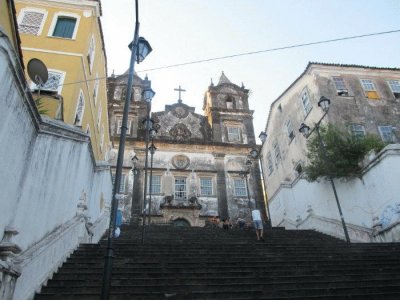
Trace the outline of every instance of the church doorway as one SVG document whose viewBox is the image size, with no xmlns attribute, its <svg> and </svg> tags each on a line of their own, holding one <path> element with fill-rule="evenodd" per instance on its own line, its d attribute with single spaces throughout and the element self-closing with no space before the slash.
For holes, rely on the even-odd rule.
<svg viewBox="0 0 400 300">
<path fill-rule="evenodd" d="M 190 227 L 190 223 L 186 220 L 182 218 L 180 218 L 173 221 L 173 226 L 180 227 Z"/>
</svg>

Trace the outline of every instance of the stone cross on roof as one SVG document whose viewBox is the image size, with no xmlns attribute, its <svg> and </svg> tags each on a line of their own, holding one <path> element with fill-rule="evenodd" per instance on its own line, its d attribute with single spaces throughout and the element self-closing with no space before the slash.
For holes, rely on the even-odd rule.
<svg viewBox="0 0 400 300">
<path fill-rule="evenodd" d="M 180 85 L 178 89 L 174 89 L 174 90 L 179 92 L 179 96 L 178 101 L 180 104 L 182 101 L 181 96 L 181 92 L 185 92 L 186 90 L 181 88 L 181 87 Z"/>
</svg>

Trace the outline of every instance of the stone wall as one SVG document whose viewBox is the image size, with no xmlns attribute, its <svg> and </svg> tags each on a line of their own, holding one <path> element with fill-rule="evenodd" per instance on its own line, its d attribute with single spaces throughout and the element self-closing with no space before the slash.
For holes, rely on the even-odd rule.
<svg viewBox="0 0 400 300">
<path fill-rule="evenodd" d="M 0 103 L 2 108 L 0 112 L 0 169 L 1 194 L 0 199 L 0 247 L 1 277 L 20 274 L 15 285 L 15 293 L 13 289 L 15 280 L 0 281 L 0 290 L 9 300 L 14 293 L 14 299 L 23 300 L 32 297 L 35 290 L 39 288 L 73 250 L 82 242 L 97 242 L 108 225 L 108 207 L 111 199 L 112 185 L 110 169 L 105 163 L 95 161 L 88 136 L 78 129 L 58 121 L 51 120 L 39 115 L 27 87 L 23 72 L 17 63 L 17 59 L 7 37 L 0 36 Z"/>
<path fill-rule="evenodd" d="M 395 225 L 400 221 L 400 187 L 398 180 L 400 173 L 400 144 L 392 144 L 387 146 L 379 153 L 368 161 L 364 168 L 363 176 L 359 178 L 335 180 L 335 185 L 345 221 L 348 225 L 350 238 L 354 241 L 384 241 L 388 242 L 400 240 L 399 231 Z M 337 206 L 330 183 L 322 179 L 318 182 L 308 182 L 304 179 L 298 178 L 292 182 L 281 185 L 276 194 L 269 199 L 272 221 L 273 225 L 294 227 L 289 224 L 295 224 L 295 228 L 311 228 L 339 237 L 344 237 Z M 398 235 L 387 233 L 392 227 Z M 382 238 L 377 237 L 381 232 Z M 319 218 L 317 223 L 315 217 Z"/>
</svg>

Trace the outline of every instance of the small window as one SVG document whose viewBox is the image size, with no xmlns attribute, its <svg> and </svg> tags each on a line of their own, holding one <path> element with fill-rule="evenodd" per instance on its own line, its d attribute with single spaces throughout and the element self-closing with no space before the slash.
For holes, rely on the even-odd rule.
<svg viewBox="0 0 400 300">
<path fill-rule="evenodd" d="M 393 133 L 393 127 L 391 126 L 378 126 L 379 132 L 383 142 L 387 143 L 391 143 L 395 142 L 395 137 Z"/>
<path fill-rule="evenodd" d="M 72 39 L 74 31 L 76 23 L 77 20 L 75 18 L 67 17 L 58 17 L 57 22 L 55 26 L 54 31 L 52 35 L 56 37 L 68 38 Z"/>
<path fill-rule="evenodd" d="M 303 173 L 303 168 L 302 163 L 298 163 L 295 168 L 296 175 L 299 176 Z"/>
<path fill-rule="evenodd" d="M 90 136 L 91 133 L 89 124 L 87 124 L 86 129 L 86 134 Z"/>
<path fill-rule="evenodd" d="M 104 144 L 104 136 L 105 134 L 104 129 L 104 125 L 102 125 L 100 132 L 100 151 L 103 152 Z"/>
<path fill-rule="evenodd" d="M 19 14 L 18 30 L 20 34 L 40 35 L 41 33 L 47 12 L 45 11 L 37 10 L 33 10 L 29 9 L 29 10 L 22 9 L 20 15 Z"/>
<path fill-rule="evenodd" d="M 97 101 L 98 94 L 99 84 L 99 78 L 97 73 L 96 76 L 93 92 L 93 97 L 95 105 L 96 105 Z"/>
<path fill-rule="evenodd" d="M 97 127 L 100 128 L 102 113 L 102 108 L 101 101 L 99 104 L 97 118 Z"/>
<path fill-rule="evenodd" d="M 175 199 L 179 201 L 187 200 L 186 183 L 186 177 L 176 177 L 175 180 Z"/>
<path fill-rule="evenodd" d="M 121 134 L 122 119 L 118 119 L 117 122 L 117 134 Z M 127 129 L 126 134 L 129 135 L 131 134 L 132 120 L 128 120 Z"/>
<path fill-rule="evenodd" d="M 41 92 L 43 92 L 53 94 L 61 94 L 62 86 L 65 77 L 65 73 L 60 71 L 50 70 L 48 70 L 48 79 L 44 84 L 38 85 L 37 85 L 33 83 L 31 85 L 31 90 L 34 91 L 39 90 L 40 87 Z"/>
<path fill-rule="evenodd" d="M 228 135 L 228 141 L 231 142 L 240 142 L 240 128 L 238 127 L 227 127 Z"/>
<path fill-rule="evenodd" d="M 303 110 L 306 117 L 312 109 L 312 106 L 309 95 L 307 91 L 308 90 L 304 90 L 301 95 L 301 100 L 303 108 Z"/>
<path fill-rule="evenodd" d="M 374 83 L 371 80 L 367 79 L 361 79 L 361 83 L 365 93 L 365 96 L 369 99 L 379 99 Z"/>
<path fill-rule="evenodd" d="M 200 180 L 200 194 L 203 196 L 207 196 L 212 195 L 212 189 L 213 191 L 212 182 L 212 178 L 210 177 L 201 177 Z"/>
<path fill-rule="evenodd" d="M 93 66 L 95 51 L 95 40 L 93 35 L 92 35 L 89 46 L 89 48 L 87 56 L 88 63 L 89 65 L 89 69 L 91 73 L 92 71 Z"/>
<path fill-rule="evenodd" d="M 294 139 L 295 135 L 294 136 L 293 124 L 291 120 L 289 120 L 291 119 L 287 120 L 285 124 L 286 128 L 286 131 L 288 135 L 289 141 L 289 143 Z"/>
<path fill-rule="evenodd" d="M 161 192 L 161 175 L 152 175 L 151 180 L 151 193 L 154 194 L 160 194 Z M 150 180 L 149 181 L 150 183 Z"/>
<path fill-rule="evenodd" d="M 77 103 L 76 111 L 75 115 L 74 124 L 76 126 L 81 126 L 82 124 L 82 120 L 85 106 L 85 102 L 84 97 L 82 90 L 81 89 Z"/>
<path fill-rule="evenodd" d="M 276 140 L 273 142 L 273 146 L 275 157 L 276 162 L 280 161 L 281 157 L 281 155 L 279 145 L 277 140 Z"/>
<path fill-rule="evenodd" d="M 348 96 L 348 91 L 343 78 L 341 77 L 333 77 L 333 79 L 337 92 L 338 95 L 341 96 Z"/>
<path fill-rule="evenodd" d="M 360 137 L 361 138 L 365 136 L 365 129 L 363 125 L 357 124 L 350 124 L 349 127 L 351 134 L 356 137 Z"/>
<path fill-rule="evenodd" d="M 233 180 L 234 186 L 234 196 L 240 197 L 244 197 L 247 196 L 247 190 L 246 183 L 245 179 L 236 178 Z"/>
<path fill-rule="evenodd" d="M 119 189 L 118 193 L 124 193 L 125 191 L 125 181 L 126 177 L 125 174 L 121 174 L 120 188 Z M 114 187 L 115 184 L 115 174 L 112 174 L 112 181 Z"/>
<path fill-rule="evenodd" d="M 279 104 L 278 107 L 278 111 L 282 113 L 283 111 L 281 104 Z"/>
<path fill-rule="evenodd" d="M 273 164 L 271 153 L 268 153 L 267 156 L 267 163 L 268 167 L 269 175 L 273 173 L 274 169 Z"/>
<path fill-rule="evenodd" d="M 231 109 L 235 108 L 233 106 L 233 101 L 231 97 L 228 97 L 226 100 L 226 107 L 227 109 Z"/>
<path fill-rule="evenodd" d="M 390 88 L 394 95 L 396 99 L 400 99 L 400 81 L 398 80 L 389 80 L 387 81 L 390 87 Z"/>
</svg>

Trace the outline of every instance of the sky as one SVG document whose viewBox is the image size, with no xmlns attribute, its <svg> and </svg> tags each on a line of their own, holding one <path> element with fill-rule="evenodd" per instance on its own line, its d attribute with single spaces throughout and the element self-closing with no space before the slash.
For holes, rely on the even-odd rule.
<svg viewBox="0 0 400 300">
<path fill-rule="evenodd" d="M 265 128 L 271 103 L 278 98 L 289 85 L 303 72 L 310 61 L 314 62 L 400 68 L 400 32 L 275 51 L 270 51 L 175 67 L 166 67 L 172 65 L 288 46 L 388 31 L 400 30 L 400 0 L 182 0 L 139 0 L 139 35 L 145 37 L 154 49 L 143 62 L 135 65 L 135 71 L 143 79 L 147 73 L 153 89 L 156 93 L 152 103 L 152 112 L 161 111 L 168 105 L 176 103 L 179 95 L 174 89 L 180 86 L 187 91 L 182 93 L 183 103 L 196 108 L 195 113 L 203 114 L 202 108 L 204 95 L 212 79 L 217 84 L 222 72 L 235 84 L 241 86 L 242 82 L 250 90 L 249 105 L 254 112 L 254 125 L 256 137 Z M 102 20 L 108 64 L 108 76 L 113 72 L 118 76 L 128 70 L 130 61 L 130 52 L 127 46 L 133 39 L 135 23 L 135 0 L 101 0 L 103 13 Z"/>
</svg>

